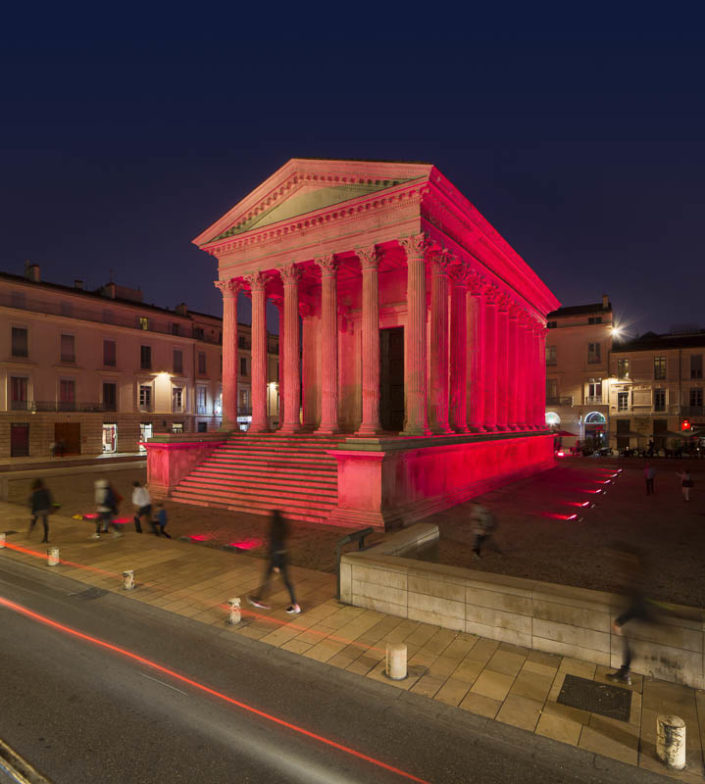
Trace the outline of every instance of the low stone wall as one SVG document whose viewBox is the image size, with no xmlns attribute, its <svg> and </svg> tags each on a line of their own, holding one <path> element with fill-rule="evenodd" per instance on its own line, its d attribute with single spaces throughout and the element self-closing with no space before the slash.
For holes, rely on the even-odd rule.
<svg viewBox="0 0 705 784">
<path fill-rule="evenodd" d="M 145 444 L 147 451 L 147 480 L 152 498 L 159 499 L 167 497 L 170 491 L 217 447 L 226 441 L 228 433 L 214 433 L 210 434 L 157 434 Z"/>
<path fill-rule="evenodd" d="M 410 549 L 430 543 L 439 536 L 437 525 L 418 524 L 393 536 L 386 542 L 367 551 L 345 554 L 341 561 L 341 600 L 349 604 L 543 651 L 572 657 L 616 668 L 621 664 L 622 638 L 611 630 L 611 622 L 624 608 L 624 599 L 614 594 L 446 566 L 403 557 Z M 649 625 L 632 621 L 625 627 L 634 648 L 633 671 L 697 688 L 705 688 L 705 611 L 676 605 L 664 605 L 659 624 Z"/>
</svg>

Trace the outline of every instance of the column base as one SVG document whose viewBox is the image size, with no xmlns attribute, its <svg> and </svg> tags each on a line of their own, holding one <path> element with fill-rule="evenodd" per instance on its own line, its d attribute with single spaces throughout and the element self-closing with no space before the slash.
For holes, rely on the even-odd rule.
<svg viewBox="0 0 705 784">
<path fill-rule="evenodd" d="M 403 437 L 410 437 L 427 436 L 431 435 L 430 429 L 418 428 L 420 429 L 411 429 L 405 430 L 400 432 L 399 435 Z"/>
<path fill-rule="evenodd" d="M 268 425 L 263 423 L 264 424 L 256 423 L 251 423 L 250 426 L 246 432 L 249 433 L 265 433 L 270 432 Z"/>
<path fill-rule="evenodd" d="M 294 424 L 289 424 L 285 423 L 280 427 L 278 432 L 285 435 L 292 434 L 300 433 L 302 431 L 302 427 L 300 423 Z"/>
<path fill-rule="evenodd" d="M 340 433 L 340 430 L 336 427 L 332 427 L 322 426 L 312 431 L 312 435 L 327 436 L 331 436 Z"/>
<path fill-rule="evenodd" d="M 380 435 L 384 432 L 380 426 L 370 425 L 363 425 L 352 435 L 359 437 L 372 437 Z"/>
</svg>

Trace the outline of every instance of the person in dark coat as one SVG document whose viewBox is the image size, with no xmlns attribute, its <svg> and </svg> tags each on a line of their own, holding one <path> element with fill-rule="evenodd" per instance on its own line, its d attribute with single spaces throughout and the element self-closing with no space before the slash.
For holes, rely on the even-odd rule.
<svg viewBox="0 0 705 784">
<path fill-rule="evenodd" d="M 51 493 L 44 484 L 42 479 L 36 478 L 32 485 L 32 493 L 29 500 L 32 515 L 29 528 L 28 534 L 31 534 L 38 518 L 41 517 L 44 529 L 44 537 L 41 543 L 48 543 L 49 530 L 48 521 L 48 517 L 52 510 L 53 503 Z"/>
<path fill-rule="evenodd" d="M 289 592 L 291 603 L 285 611 L 290 614 L 299 614 L 302 610 L 296 599 L 294 589 L 288 574 L 288 564 L 286 542 L 288 532 L 286 522 L 280 510 L 273 510 L 271 518 L 269 541 L 269 559 L 264 581 L 254 596 L 247 596 L 248 602 L 253 606 L 264 609 L 270 609 L 264 600 L 269 590 L 272 573 L 277 573 L 281 575 L 283 581 Z"/>
</svg>

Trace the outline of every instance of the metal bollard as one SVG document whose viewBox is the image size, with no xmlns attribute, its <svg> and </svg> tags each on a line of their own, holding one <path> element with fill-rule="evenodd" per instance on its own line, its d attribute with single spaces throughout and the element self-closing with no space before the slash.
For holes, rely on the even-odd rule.
<svg viewBox="0 0 705 784">
<path fill-rule="evenodd" d="M 0 533 L 0 549 L 4 549 L 6 544 L 6 534 L 4 533 Z"/>
<path fill-rule="evenodd" d="M 227 622 L 230 625 L 235 625 L 241 622 L 241 601 L 239 597 L 228 599 L 229 612 Z"/>
<path fill-rule="evenodd" d="M 134 570 L 125 570 L 122 574 L 123 580 L 123 584 L 122 586 L 124 590 L 134 590 L 135 586 Z"/>
<path fill-rule="evenodd" d="M 681 770 L 686 767 L 686 729 L 684 720 L 674 715 L 657 715 L 657 742 L 656 747 L 657 755 L 665 764 L 668 769 Z"/>
<path fill-rule="evenodd" d="M 57 566 L 60 562 L 59 551 L 59 547 L 50 547 L 47 551 L 47 566 Z"/>
<path fill-rule="evenodd" d="M 386 666 L 385 673 L 387 677 L 393 680 L 401 680 L 407 678 L 407 646 L 401 643 L 388 643 L 386 647 Z"/>
</svg>

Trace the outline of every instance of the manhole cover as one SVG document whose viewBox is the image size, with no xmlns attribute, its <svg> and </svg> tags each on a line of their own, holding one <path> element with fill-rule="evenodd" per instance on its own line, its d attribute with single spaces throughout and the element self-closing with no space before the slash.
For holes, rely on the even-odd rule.
<svg viewBox="0 0 705 784">
<path fill-rule="evenodd" d="M 627 722 L 629 720 L 632 692 L 627 689 L 594 681 L 568 674 L 565 678 L 557 702 L 576 708 L 592 712 L 604 716 Z"/>
<path fill-rule="evenodd" d="M 92 587 L 87 589 L 70 595 L 74 598 L 85 600 L 97 599 L 107 594 L 109 591 L 95 587 Z"/>
</svg>

